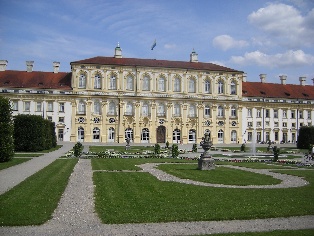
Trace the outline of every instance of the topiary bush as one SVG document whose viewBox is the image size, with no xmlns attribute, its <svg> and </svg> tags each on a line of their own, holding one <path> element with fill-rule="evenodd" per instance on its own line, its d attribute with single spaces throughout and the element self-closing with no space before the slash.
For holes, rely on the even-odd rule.
<svg viewBox="0 0 314 236">
<path fill-rule="evenodd" d="M 179 156 L 179 152 L 178 145 L 177 144 L 173 144 L 172 147 L 172 158 L 177 158 Z"/>
<path fill-rule="evenodd" d="M 299 133 L 297 143 L 297 148 L 302 149 L 308 149 L 311 144 L 314 144 L 314 126 L 303 126 L 299 129 Z"/>
<path fill-rule="evenodd" d="M 6 162 L 12 159 L 13 159 L 14 153 L 14 141 L 13 137 L 14 129 L 12 117 L 12 110 L 9 99 L 2 97 L 0 97 L 0 134 L 1 132 L 0 139 L 0 162 Z"/>
<path fill-rule="evenodd" d="M 80 157 L 82 153 L 83 149 L 83 145 L 79 142 L 77 142 L 74 147 L 73 150 L 73 155 L 76 157 Z"/>
<path fill-rule="evenodd" d="M 154 149 L 154 153 L 156 154 L 160 154 L 160 146 L 157 142 L 157 144 L 155 144 Z"/>
</svg>

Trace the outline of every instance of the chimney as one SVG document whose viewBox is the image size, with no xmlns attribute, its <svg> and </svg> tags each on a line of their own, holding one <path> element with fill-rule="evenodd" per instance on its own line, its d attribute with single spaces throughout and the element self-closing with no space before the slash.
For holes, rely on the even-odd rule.
<svg viewBox="0 0 314 236">
<path fill-rule="evenodd" d="M 119 42 L 117 46 L 115 49 L 115 53 L 114 57 L 117 58 L 122 58 L 122 50 L 119 45 Z"/>
<path fill-rule="evenodd" d="M 245 82 L 247 81 L 247 73 L 243 73 L 242 77 L 242 81 Z"/>
<path fill-rule="evenodd" d="M 266 83 L 266 74 L 260 74 L 260 77 L 261 83 Z"/>
<path fill-rule="evenodd" d="M 28 72 L 32 72 L 34 63 L 34 61 L 26 61 L 27 71 Z"/>
<path fill-rule="evenodd" d="M 53 71 L 54 73 L 58 73 L 59 71 L 60 66 L 60 62 L 53 62 Z"/>
<path fill-rule="evenodd" d="M 304 86 L 306 81 L 306 77 L 299 77 L 300 85 Z"/>
<path fill-rule="evenodd" d="M 286 85 L 286 81 L 287 77 L 286 75 L 281 75 L 280 77 L 279 75 L 281 82 L 281 84 Z"/>
<path fill-rule="evenodd" d="M 192 52 L 190 55 L 190 62 L 198 62 L 198 55 L 195 51 L 194 48 Z"/>
<path fill-rule="evenodd" d="M 5 71 L 6 69 L 6 65 L 7 67 L 8 61 L 6 60 L 0 60 L 0 71 Z"/>
</svg>

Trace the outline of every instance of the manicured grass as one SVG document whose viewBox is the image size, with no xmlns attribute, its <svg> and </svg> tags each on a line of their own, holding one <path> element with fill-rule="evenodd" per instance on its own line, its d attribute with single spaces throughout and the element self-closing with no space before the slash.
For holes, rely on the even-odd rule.
<svg viewBox="0 0 314 236">
<path fill-rule="evenodd" d="M 216 166 L 215 170 L 207 171 L 199 171 L 197 168 L 197 164 L 163 164 L 158 166 L 158 168 L 170 174 L 178 177 L 184 179 L 189 179 L 203 182 L 216 184 L 235 185 L 268 185 L 277 184 L 281 183 L 281 181 L 270 176 L 244 171 L 223 167 Z"/>
<path fill-rule="evenodd" d="M 58 159 L 43 169 L 28 178 L 20 184 L 4 194 L 0 195 L 0 226 L 27 225 L 37 225 L 42 224 L 51 218 L 53 212 L 57 206 L 61 196 L 64 191 L 74 167 L 77 162 L 77 159 L 70 159 L 64 160 Z"/>
<path fill-rule="evenodd" d="M 303 215 L 310 215 L 314 214 L 314 201 L 311 201 L 314 190 L 314 171 L 310 170 L 300 171 L 302 170 L 280 170 L 281 173 L 293 174 L 303 177 L 312 184 L 299 188 L 277 189 L 248 189 L 226 188 L 218 188 L 198 186 L 171 182 L 163 182 L 158 180 L 148 173 L 136 172 L 94 172 L 93 178 L 96 186 L 95 193 L 95 199 L 96 211 L 104 223 L 132 223 L 155 222 L 219 220 L 246 219 L 268 218 L 275 217 L 285 217 Z M 124 161 L 133 163 L 132 159 L 129 160 L 125 159 Z M 230 178 L 235 177 L 231 174 Z"/>
<path fill-rule="evenodd" d="M 313 236 L 314 234 L 314 229 L 307 229 L 303 230 L 279 230 L 268 232 L 258 232 L 240 233 L 235 233 L 217 234 L 209 234 L 212 236 Z"/>
<path fill-rule="evenodd" d="M 141 164 L 154 162 L 161 163 L 167 162 L 184 163 L 189 163 L 194 162 L 192 163 L 197 163 L 196 161 L 192 161 L 176 159 L 166 158 L 162 159 L 153 159 L 149 158 L 147 159 L 143 158 L 125 159 L 120 158 L 114 159 L 99 159 L 93 158 L 95 159 L 91 159 L 92 167 L 93 170 L 110 170 L 108 171 L 115 170 L 140 170 L 142 169 L 136 166 Z"/>
<path fill-rule="evenodd" d="M 44 154 L 29 153 L 16 153 L 15 152 L 14 157 L 38 157 L 43 155 Z"/>
<path fill-rule="evenodd" d="M 30 160 L 32 158 L 13 158 L 13 159 L 7 162 L 0 162 L 0 170 L 8 168 L 12 166 L 17 165 Z"/>
<path fill-rule="evenodd" d="M 214 163 L 220 165 L 233 165 L 237 166 L 250 168 L 257 169 L 291 169 L 292 167 L 296 167 L 294 164 L 293 166 L 287 165 L 280 165 L 276 163 L 270 163 L 252 162 L 236 162 L 218 161 Z"/>
</svg>

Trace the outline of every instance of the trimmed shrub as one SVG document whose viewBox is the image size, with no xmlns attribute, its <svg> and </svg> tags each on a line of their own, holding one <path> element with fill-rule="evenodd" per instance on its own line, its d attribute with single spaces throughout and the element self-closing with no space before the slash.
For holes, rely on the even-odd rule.
<svg viewBox="0 0 314 236">
<path fill-rule="evenodd" d="M 314 144 L 314 126 L 302 126 L 299 130 L 299 132 L 297 144 L 297 148 L 302 149 L 309 149 L 310 145 Z"/>
<path fill-rule="evenodd" d="M 18 151 L 40 151 L 48 149 L 55 147 L 54 140 L 56 140 L 54 128 L 52 131 L 52 127 L 55 125 L 50 121 L 45 119 L 40 116 L 32 115 L 25 115 L 21 114 L 14 117 L 14 139 L 15 149 Z"/>
<path fill-rule="evenodd" d="M 172 147 L 172 158 L 177 158 L 179 156 L 179 152 L 178 145 L 177 144 L 173 144 Z"/>
<path fill-rule="evenodd" d="M 12 110 L 9 99 L 2 97 L 0 97 L 0 148 L 1 152 L 0 153 L 0 162 L 4 162 L 8 161 L 12 159 L 14 155 L 14 144 L 13 135 L 14 129 L 12 117 Z"/>
<path fill-rule="evenodd" d="M 157 142 L 157 144 L 155 144 L 154 149 L 154 153 L 156 154 L 160 154 L 160 146 Z"/>
</svg>

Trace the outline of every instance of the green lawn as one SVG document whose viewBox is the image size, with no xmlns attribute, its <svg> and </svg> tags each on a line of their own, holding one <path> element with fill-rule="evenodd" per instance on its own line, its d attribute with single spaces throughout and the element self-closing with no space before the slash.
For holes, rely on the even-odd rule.
<svg viewBox="0 0 314 236">
<path fill-rule="evenodd" d="M 275 179 L 270 176 L 244 171 L 229 168 L 225 167 L 216 166 L 215 170 L 207 171 L 201 171 L 197 170 L 197 164 L 164 164 L 158 166 L 158 168 L 170 174 L 178 177 L 184 179 L 189 179 L 203 182 L 216 184 L 235 185 L 269 185 L 282 183 L 279 179 Z"/>
<path fill-rule="evenodd" d="M 133 153 L 145 151 L 154 151 L 154 147 L 148 146 L 150 147 L 140 146 L 130 146 L 130 149 L 126 150 L 125 151 L 125 146 L 90 146 L 89 151 L 92 152 L 100 152 L 108 150 L 114 150 L 116 152 L 120 152 Z"/>
<path fill-rule="evenodd" d="M 78 160 L 76 159 L 58 159 L 43 169 L 31 176 L 21 183 L 9 191 L 1 195 L 0 196 L 0 226 L 27 225 L 37 225 L 42 224 L 51 218 L 53 212 L 57 206 L 62 194 L 64 191 L 74 167 Z"/>
<path fill-rule="evenodd" d="M 32 158 L 13 158 L 13 159 L 7 162 L 0 162 L 0 170 L 8 168 L 12 166 L 17 165 L 30 160 Z"/>
<path fill-rule="evenodd" d="M 314 229 L 308 229 L 304 230 L 279 230 L 268 232 L 259 232 L 241 233 L 235 233 L 217 234 L 209 234 L 212 236 L 313 236 L 314 234 Z"/>
<path fill-rule="evenodd" d="M 54 148 L 52 148 L 47 150 L 43 150 L 36 152 L 26 152 L 29 153 L 47 153 L 52 152 L 56 150 L 57 150 L 62 147 L 62 145 L 58 145 Z M 22 151 L 20 152 L 15 152 L 18 153 L 25 153 Z"/>
<path fill-rule="evenodd" d="M 281 173 L 294 174 L 303 177 L 311 183 L 310 185 L 298 188 L 280 189 L 248 189 L 216 188 L 190 185 L 171 182 L 165 182 L 159 181 L 149 173 L 135 172 L 94 172 L 93 179 L 96 186 L 95 193 L 95 199 L 96 211 L 104 223 L 133 223 L 156 222 L 187 221 L 229 220 L 236 219 L 249 219 L 279 217 L 285 217 L 303 215 L 310 215 L 314 214 L 314 202 L 310 200 L 314 191 L 314 171 L 310 170 L 292 170 L 280 170 Z M 119 162 L 119 159 L 111 159 L 109 163 L 107 159 L 97 160 L 99 166 L 107 167 L 105 169 L 112 169 L 115 161 Z M 232 173 L 224 169 L 217 168 L 217 171 L 221 171 L 220 175 L 230 179 L 237 178 L 238 173 Z M 137 163 L 139 159 L 124 159 L 124 167 L 118 169 L 129 169 Z M 206 173 L 210 174 L 210 170 Z"/>
</svg>

